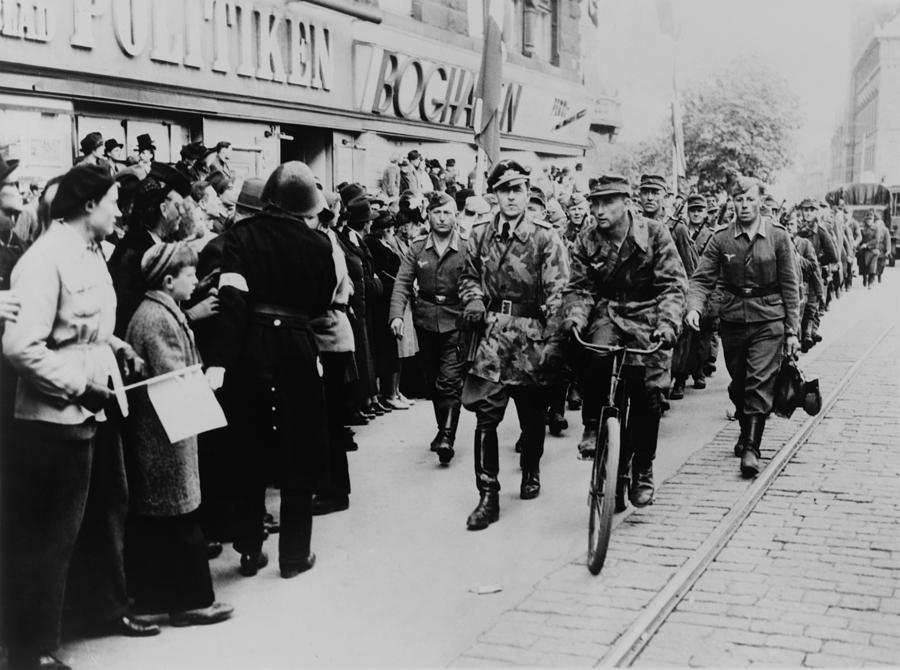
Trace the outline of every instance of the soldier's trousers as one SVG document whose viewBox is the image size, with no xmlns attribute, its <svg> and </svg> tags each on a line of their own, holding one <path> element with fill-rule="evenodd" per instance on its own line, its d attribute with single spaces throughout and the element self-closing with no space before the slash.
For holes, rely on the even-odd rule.
<svg viewBox="0 0 900 670">
<path fill-rule="evenodd" d="M 817 332 L 820 320 L 819 309 L 819 297 L 815 295 L 810 295 L 803 309 L 801 325 L 801 336 L 805 339 L 812 339 Z"/>
<path fill-rule="evenodd" d="M 768 416 L 772 408 L 775 381 L 781 364 L 785 337 L 783 320 L 752 323 L 736 323 L 721 321 L 720 328 L 725 360 L 731 379 L 728 391 L 737 413 L 747 416 L 754 415 Z"/>
<path fill-rule="evenodd" d="M 459 354 L 459 331 L 455 330 L 442 333 L 416 328 L 419 346 L 419 357 L 429 394 L 434 404 L 446 403 L 451 408 L 459 406 L 464 374 L 464 362 Z"/>
<path fill-rule="evenodd" d="M 500 490 L 496 477 L 498 469 L 498 442 L 496 438 L 496 430 L 503 418 L 510 398 L 514 401 L 521 431 L 521 462 L 523 470 L 538 471 L 544 449 L 545 429 L 544 418 L 549 399 L 549 386 L 508 385 L 491 381 L 469 374 L 466 379 L 462 391 L 462 406 L 476 414 L 476 440 L 481 439 L 480 448 L 475 449 L 475 468 L 477 485 L 488 490 Z M 489 471 L 484 478 L 485 464 Z"/>
</svg>

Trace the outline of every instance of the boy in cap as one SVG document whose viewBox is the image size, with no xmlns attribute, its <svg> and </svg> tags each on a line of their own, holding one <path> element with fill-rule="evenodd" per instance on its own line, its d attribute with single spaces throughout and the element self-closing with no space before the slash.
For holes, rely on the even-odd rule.
<svg viewBox="0 0 900 670">
<path fill-rule="evenodd" d="M 198 510 L 201 500 L 197 437 L 193 436 L 174 443 L 170 442 L 145 388 L 131 393 L 131 412 L 125 424 L 125 435 L 129 449 L 128 469 L 131 512 L 128 529 L 129 547 L 127 567 L 129 590 L 138 611 L 144 614 L 169 614 L 171 626 L 181 626 L 213 624 L 230 618 L 232 606 L 215 601 L 204 536 Z M 157 243 L 146 251 L 141 260 L 141 271 L 148 291 L 129 323 L 125 339 L 145 362 L 147 378 L 201 364 L 193 333 L 180 304 L 189 299 L 197 284 L 197 255 L 187 244 L 179 243 Z"/>
<path fill-rule="evenodd" d="M 582 330 L 587 341 L 599 344 L 615 344 L 645 349 L 659 342 L 663 347 L 653 355 L 626 359 L 626 364 L 644 367 L 643 382 L 630 384 L 632 418 L 628 422 L 628 436 L 623 447 L 630 447 L 634 452 L 622 454 L 616 496 L 617 509 L 624 510 L 626 493 L 634 506 L 643 507 L 654 501 L 655 485 L 652 466 L 656 453 L 663 398 L 670 381 L 671 349 L 675 344 L 681 324 L 686 286 L 686 277 L 674 244 L 663 223 L 633 213 L 630 206 L 630 186 L 623 176 L 609 175 L 600 178 L 589 196 L 594 224 L 579 235 L 571 251 L 572 275 L 564 294 L 562 331 Z M 609 360 L 590 354 L 579 367 L 584 433 L 578 446 L 580 457 L 593 458 L 599 429 L 600 409 L 604 400 L 598 381 L 609 377 Z"/>
<path fill-rule="evenodd" d="M 515 401 L 521 429 L 521 499 L 534 499 L 540 493 L 540 462 L 543 452 L 545 433 L 544 418 L 549 400 L 549 387 L 561 382 L 562 354 L 557 333 L 558 311 L 569 275 L 569 263 L 563 242 L 550 225 L 525 211 L 529 195 L 529 172 L 514 160 L 500 160 L 488 177 L 488 187 L 499 198 L 499 212 L 489 221 L 474 225 L 467 247 L 467 260 L 459 288 L 466 327 L 477 332 L 487 326 L 475 352 L 463 389 L 462 405 L 477 415 L 474 449 L 476 483 L 481 501 L 466 521 L 470 530 L 484 529 L 499 518 L 498 444 L 497 429 L 510 398 Z"/>
<path fill-rule="evenodd" d="M 723 285 L 724 295 L 720 310 L 720 332 L 726 363 L 731 379 L 729 391 L 740 425 L 740 435 L 734 451 L 741 459 L 741 473 L 746 477 L 754 477 L 760 470 L 760 446 L 767 418 L 772 409 L 775 381 L 783 356 L 793 357 L 799 349 L 799 286 L 790 234 L 780 225 L 760 213 L 761 190 L 757 180 L 739 177 L 734 183 L 731 194 L 736 208 L 736 221 L 717 229 L 706 248 L 697 269 L 690 279 L 686 324 L 699 331 L 701 317 L 706 301 L 719 282 Z"/>
</svg>

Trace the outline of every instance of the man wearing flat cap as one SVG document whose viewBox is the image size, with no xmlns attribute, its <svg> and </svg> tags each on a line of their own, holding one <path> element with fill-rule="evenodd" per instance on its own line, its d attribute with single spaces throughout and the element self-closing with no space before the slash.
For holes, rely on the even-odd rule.
<svg viewBox="0 0 900 670">
<path fill-rule="evenodd" d="M 401 338 L 405 336 L 403 315 L 407 304 L 413 301 L 413 320 L 420 349 L 419 355 L 437 421 L 437 433 L 429 446 L 436 453 L 441 464 L 448 464 L 453 457 L 456 432 L 460 414 L 460 397 L 463 379 L 463 362 L 458 353 L 459 341 L 458 321 L 461 311 L 459 279 L 465 267 L 467 238 L 461 234 L 456 224 L 458 213 L 454 199 L 445 192 L 430 193 L 426 211 L 430 233 L 412 240 L 398 272 L 390 300 L 390 326 L 395 336 Z M 413 298 L 413 283 L 418 284 L 418 294 Z"/>
<path fill-rule="evenodd" d="M 240 553 L 240 573 L 252 577 L 269 562 L 262 546 L 265 538 L 263 517 L 267 484 L 277 482 L 281 488 L 279 559 L 282 578 L 292 578 L 313 567 L 316 558 L 310 549 L 314 491 L 328 483 L 328 433 L 321 363 L 311 322 L 330 308 L 337 281 L 330 239 L 314 230 L 325 201 L 308 166 L 296 160 L 278 166 L 266 182 L 261 198 L 267 205 L 261 214 L 235 224 L 226 235 L 219 284 L 221 327 L 218 339 L 209 347 L 207 376 L 213 389 L 221 388 L 228 374 L 225 410 L 237 449 L 233 548 Z"/>
<path fill-rule="evenodd" d="M 653 471 L 663 399 L 670 382 L 671 349 L 675 344 L 683 316 L 686 276 L 670 234 L 662 222 L 646 218 L 630 210 L 630 184 L 620 175 L 600 177 L 589 196 L 594 224 L 581 232 L 572 249 L 572 275 L 564 294 L 562 327 L 564 332 L 580 330 L 584 339 L 593 343 L 646 349 L 658 342 L 663 347 L 653 355 L 626 359 L 626 364 L 644 367 L 643 383 L 631 385 L 631 433 L 626 445 L 634 452 L 622 454 L 616 497 L 617 509 L 625 509 L 625 493 L 637 508 L 652 503 L 655 490 Z M 596 447 L 603 390 L 598 382 L 610 375 L 608 359 L 591 355 L 579 364 L 584 433 L 578 448 L 582 458 L 592 458 Z"/>
<path fill-rule="evenodd" d="M 734 454 L 741 457 L 741 473 L 746 477 L 754 477 L 760 470 L 760 446 L 767 418 L 772 409 L 775 381 L 783 356 L 794 356 L 799 348 L 799 282 L 790 234 L 779 224 L 760 214 L 761 191 L 758 181 L 748 178 L 734 179 L 731 193 L 736 210 L 736 221 L 717 229 L 708 244 L 697 269 L 690 280 L 686 324 L 698 331 L 706 301 L 720 282 L 725 293 L 720 308 L 720 332 L 726 364 L 731 378 L 729 392 L 740 427 L 740 434 Z"/>
<path fill-rule="evenodd" d="M 483 332 L 461 394 L 463 406 L 476 414 L 477 422 L 474 444 L 475 474 L 480 501 L 466 523 L 471 531 L 485 528 L 499 518 L 498 444 L 497 429 L 510 398 L 515 401 L 522 433 L 520 438 L 522 475 L 520 497 L 528 500 L 538 496 L 540 489 L 540 460 L 543 453 L 545 432 L 544 419 L 549 400 L 549 387 L 562 381 L 561 349 L 558 334 L 558 311 L 569 274 L 569 263 L 563 242 L 551 225 L 525 212 L 529 194 L 529 171 L 513 160 L 498 161 L 488 178 L 488 187 L 499 199 L 499 212 L 489 221 L 475 224 L 468 242 L 466 268 L 459 281 L 465 327 Z"/>
</svg>

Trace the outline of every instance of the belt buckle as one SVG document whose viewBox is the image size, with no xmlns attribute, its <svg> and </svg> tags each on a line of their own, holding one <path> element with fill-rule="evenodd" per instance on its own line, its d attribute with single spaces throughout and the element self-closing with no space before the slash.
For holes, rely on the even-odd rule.
<svg viewBox="0 0 900 670">
<path fill-rule="evenodd" d="M 751 296 L 753 290 L 752 287 L 744 287 L 743 286 L 742 291 L 745 296 Z"/>
<path fill-rule="evenodd" d="M 511 315 L 512 303 L 510 300 L 502 300 L 501 303 L 500 313 L 506 315 Z"/>
<path fill-rule="evenodd" d="M 442 295 L 435 295 L 435 302 L 438 304 L 443 304 L 446 300 L 446 296 Z"/>
</svg>

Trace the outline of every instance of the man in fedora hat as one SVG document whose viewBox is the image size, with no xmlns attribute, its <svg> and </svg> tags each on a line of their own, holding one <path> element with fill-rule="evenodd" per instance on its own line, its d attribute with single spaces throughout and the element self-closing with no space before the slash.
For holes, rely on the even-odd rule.
<svg viewBox="0 0 900 670">
<path fill-rule="evenodd" d="M 321 365 L 310 322 L 330 308 L 337 281 L 330 240 L 313 229 L 325 202 L 309 167 L 297 160 L 280 165 L 267 180 L 261 198 L 267 207 L 258 215 L 235 224 L 226 236 L 219 283 L 221 329 L 207 356 L 209 382 L 214 389 L 221 388 L 228 374 L 225 410 L 237 449 L 236 461 L 234 547 L 240 554 L 240 573 L 252 577 L 269 562 L 263 547 L 265 536 L 263 516 L 267 484 L 278 482 L 281 497 L 279 547 L 281 576 L 289 579 L 313 567 L 315 556 L 310 550 L 312 523 L 312 494 L 327 477 L 328 440 Z"/>
<path fill-rule="evenodd" d="M 644 368 L 643 382 L 630 384 L 632 417 L 629 421 L 630 438 L 623 447 L 630 446 L 633 453 L 622 453 L 616 497 L 617 509 L 625 509 L 625 492 L 634 506 L 643 507 L 652 502 L 655 490 L 653 470 L 664 394 L 668 388 L 671 353 L 681 327 L 686 287 L 686 277 L 674 244 L 664 224 L 632 212 L 630 205 L 631 186 L 623 176 L 609 175 L 599 178 L 589 196 L 594 224 L 579 234 L 571 251 L 572 274 L 564 295 L 562 328 L 566 332 L 582 329 L 584 339 L 593 343 L 645 349 L 658 342 L 663 346 L 655 354 L 625 361 Z M 598 381 L 610 375 L 608 359 L 589 354 L 579 366 L 584 433 L 578 448 L 583 459 L 592 457 L 596 447 L 603 390 Z"/>
<path fill-rule="evenodd" d="M 535 499 L 540 493 L 540 462 L 543 452 L 545 433 L 544 417 L 549 401 L 549 387 L 561 382 L 562 356 L 558 334 L 558 311 L 569 274 L 569 263 L 564 244 L 550 224 L 525 211 L 529 197 L 529 171 L 512 159 L 497 162 L 488 179 L 488 187 L 499 198 L 499 212 L 489 221 L 475 224 L 467 245 L 467 262 L 460 280 L 459 291 L 466 327 L 475 331 L 487 326 L 475 351 L 462 393 L 462 406 L 476 414 L 477 421 L 474 445 L 475 475 L 480 501 L 466 522 L 470 530 L 484 529 L 499 518 L 498 442 L 497 429 L 510 398 L 515 401 L 521 429 L 521 499 Z"/>
</svg>

